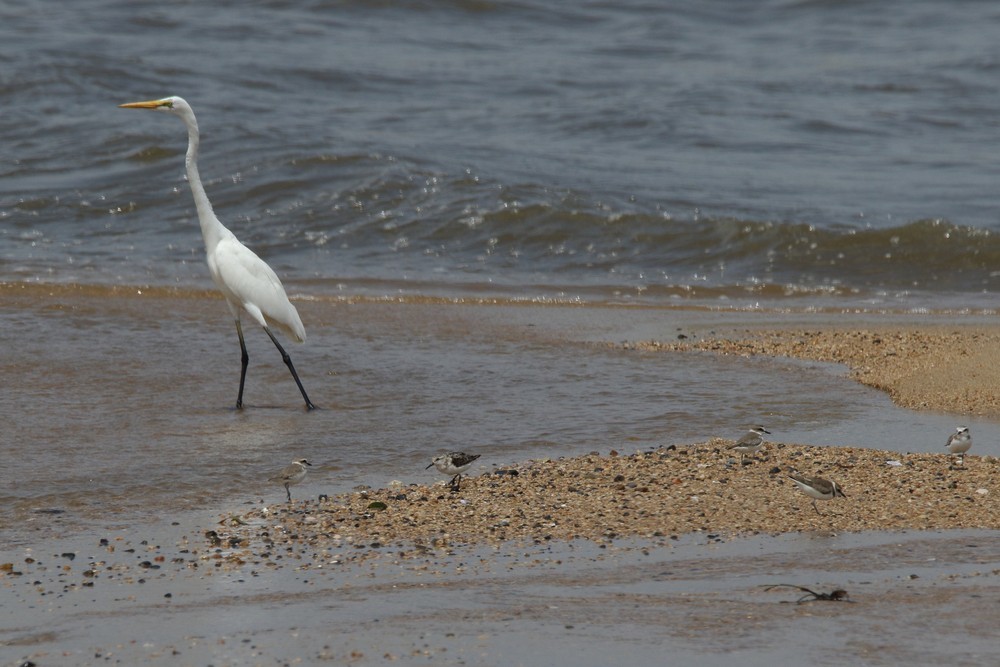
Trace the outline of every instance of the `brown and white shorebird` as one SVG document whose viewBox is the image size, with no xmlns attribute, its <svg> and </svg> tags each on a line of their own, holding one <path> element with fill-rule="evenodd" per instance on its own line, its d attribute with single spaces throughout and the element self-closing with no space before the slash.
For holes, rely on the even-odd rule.
<svg viewBox="0 0 1000 667">
<path fill-rule="evenodd" d="M 290 486 L 298 484 L 305 479 L 307 472 L 307 466 L 313 466 L 308 460 L 303 458 L 293 462 L 284 468 L 276 475 L 268 479 L 268 481 L 282 484 L 286 490 L 288 502 L 291 502 Z"/>
<path fill-rule="evenodd" d="M 440 473 L 453 476 L 449 484 L 454 492 L 459 489 L 461 475 L 482 455 L 476 454 L 468 454 L 461 452 L 451 452 L 435 457 L 432 461 L 425 469 L 435 467 Z"/>
<path fill-rule="evenodd" d="M 745 457 L 749 454 L 755 454 L 764 444 L 763 435 L 771 433 L 762 426 L 757 426 L 752 428 L 735 443 L 727 447 L 727 450 L 739 452 L 741 456 L 741 465 L 744 461 Z"/>
<path fill-rule="evenodd" d="M 816 513 L 822 515 L 816 504 L 816 500 L 830 500 L 837 496 L 846 497 L 841 488 L 837 483 L 820 477 L 809 477 L 796 473 L 790 473 L 789 477 L 801 490 L 812 498 L 812 504 Z"/>
<path fill-rule="evenodd" d="M 964 455 L 972 447 L 972 437 L 968 427 L 963 426 L 959 426 L 954 434 L 949 437 L 945 446 L 951 454 L 956 454 L 960 456 L 960 461 L 959 465 L 964 465 Z"/>
</svg>

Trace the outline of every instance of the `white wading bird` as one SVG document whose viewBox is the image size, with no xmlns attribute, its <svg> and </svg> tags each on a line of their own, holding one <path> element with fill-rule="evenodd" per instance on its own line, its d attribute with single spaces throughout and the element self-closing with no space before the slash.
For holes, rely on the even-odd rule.
<svg viewBox="0 0 1000 667">
<path fill-rule="evenodd" d="M 241 313 L 245 312 L 263 328 L 279 351 L 295 382 L 309 410 L 315 408 L 305 391 L 289 356 L 271 331 L 271 326 L 275 326 L 296 342 L 303 342 L 306 337 L 305 329 L 295 308 L 290 302 L 279 279 L 273 270 L 219 221 L 215 215 L 200 178 L 197 163 L 199 147 L 199 131 L 195 115 L 188 103 L 180 97 L 168 97 L 163 99 L 123 104 L 122 108 L 145 109 L 167 112 L 180 118 L 188 129 L 188 145 L 185 162 L 188 180 L 194 199 L 206 249 L 207 262 L 214 282 L 225 298 L 235 320 L 242 353 L 241 360 L 242 366 L 236 409 L 242 409 L 245 379 L 249 360 L 241 324 Z"/>
</svg>

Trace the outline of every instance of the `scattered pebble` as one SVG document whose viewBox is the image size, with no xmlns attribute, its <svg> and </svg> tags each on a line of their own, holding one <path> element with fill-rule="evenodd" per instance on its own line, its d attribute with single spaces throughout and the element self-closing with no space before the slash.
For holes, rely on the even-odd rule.
<svg viewBox="0 0 1000 667">
<path fill-rule="evenodd" d="M 728 535 L 824 530 L 833 532 L 916 529 L 1000 528 L 1000 498 L 988 492 L 1000 469 L 1000 464 L 969 455 L 966 470 L 950 470 L 947 454 L 909 454 L 851 447 L 823 447 L 768 443 L 753 465 L 725 468 L 725 447 L 733 441 L 717 439 L 678 448 L 668 456 L 665 449 L 528 462 L 515 466 L 519 474 L 469 476 L 457 494 L 435 486 L 410 485 L 404 495 L 398 489 L 372 489 L 335 496 L 321 505 L 305 502 L 287 507 L 249 510 L 238 523 L 209 537 L 246 545 L 245 559 L 262 551 L 352 547 L 359 550 L 396 546 L 404 558 L 420 556 L 428 548 L 448 548 L 464 544 L 493 544 L 505 542 L 587 539 L 600 543 L 624 537 L 711 532 L 712 539 Z M 807 498 L 781 473 L 794 467 L 807 474 L 834 479 L 848 496 L 823 504 L 824 515 L 817 515 Z M 901 461 L 899 466 L 885 466 L 887 460 Z"/>
</svg>

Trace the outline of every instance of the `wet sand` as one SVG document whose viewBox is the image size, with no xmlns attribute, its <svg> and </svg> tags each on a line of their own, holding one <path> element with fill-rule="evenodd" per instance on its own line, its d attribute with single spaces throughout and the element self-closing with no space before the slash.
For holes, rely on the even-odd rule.
<svg viewBox="0 0 1000 667">
<path fill-rule="evenodd" d="M 625 344 L 632 349 L 675 351 L 700 350 L 732 355 L 764 355 L 840 363 L 847 365 L 858 382 L 886 392 L 898 405 L 906 408 L 945 411 L 957 414 L 1000 416 L 1000 384 L 994 371 L 1000 364 L 1000 329 L 995 327 L 925 325 L 917 327 L 881 327 L 877 329 L 767 330 L 748 332 L 727 338 L 708 337 L 697 341 L 644 341 Z"/>
<path fill-rule="evenodd" d="M 726 449 L 732 440 L 713 439 L 635 452 L 618 445 L 581 457 L 497 462 L 473 471 L 455 494 L 441 485 L 411 482 L 287 504 L 256 502 L 222 512 L 190 512 L 170 519 L 2 551 L 0 558 L 0 594 L 3 598 L 0 652 L 4 663 L 217 665 L 341 663 L 605 665 L 627 654 L 630 664 L 662 664 L 665 654 L 710 665 L 750 665 L 789 661 L 805 650 L 817 664 L 981 664 L 993 649 L 1000 553 L 997 463 L 989 446 L 978 442 L 960 466 L 945 453 L 928 454 L 771 442 L 746 466 Z M 990 395 L 1000 391 L 985 373 L 952 373 L 968 356 L 976 360 L 966 369 L 985 369 L 996 329 L 925 327 L 808 332 L 799 328 L 667 342 L 625 343 L 625 347 L 684 354 L 690 349 L 791 356 L 848 363 L 861 381 L 883 388 L 902 403 L 897 385 L 925 391 L 915 406 L 949 410 L 956 396 L 980 397 L 955 414 L 990 414 Z M 791 468 L 837 480 L 848 497 L 818 502 L 821 516 L 785 476 Z M 764 589 L 780 582 L 826 592 L 843 587 L 852 601 L 797 601 L 803 593 L 795 588 Z M 923 374 L 924 382 L 910 382 L 908 360 Z"/>
<path fill-rule="evenodd" d="M 416 553 L 395 545 L 349 544 L 333 550 L 298 528 L 272 545 L 215 545 L 180 526 L 154 526 L 65 545 L 66 552 L 28 552 L 0 577 L 5 619 L 0 652 L 5 664 L 269 665 L 282 664 L 601 665 L 624 659 L 635 665 L 663 664 L 664 657 L 705 665 L 765 665 L 791 661 L 805 652 L 816 665 L 989 664 L 995 654 L 1000 538 L 995 531 L 912 531 L 841 533 L 825 530 L 794 531 L 780 535 L 731 537 L 714 533 L 644 538 L 507 541 L 476 546 L 439 543 Z M 848 597 L 838 601 L 817 600 L 796 585 L 823 595 L 842 588 Z M 270 531 L 275 536 L 288 524 L 284 515 Z M 294 513 L 316 511 L 305 502 Z"/>
<path fill-rule="evenodd" d="M 938 529 L 1000 529 L 1000 459 L 968 455 L 962 463 L 948 454 L 914 454 L 847 447 L 813 447 L 772 442 L 744 463 L 726 448 L 734 442 L 720 439 L 700 444 L 624 455 L 617 452 L 558 460 L 534 460 L 464 480 L 457 491 L 447 486 L 404 485 L 343 495 L 304 505 L 274 505 L 237 515 L 216 531 L 221 542 L 248 548 L 241 560 L 258 560 L 262 554 L 306 543 L 345 559 L 368 555 L 372 550 L 393 549 L 402 557 L 420 557 L 431 548 L 501 544 L 513 540 L 532 543 L 579 539 L 601 542 L 622 537 L 671 538 L 697 533 L 731 536 L 809 531 L 845 532 Z M 817 507 L 787 476 L 792 469 L 836 481 L 847 497 L 817 502 Z"/>
</svg>

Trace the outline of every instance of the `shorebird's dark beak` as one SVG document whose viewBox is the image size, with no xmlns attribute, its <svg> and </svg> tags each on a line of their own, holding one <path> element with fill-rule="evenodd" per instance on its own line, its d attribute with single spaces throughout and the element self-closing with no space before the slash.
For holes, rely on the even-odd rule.
<svg viewBox="0 0 1000 667">
<path fill-rule="evenodd" d="M 428 469 L 434 465 L 433 461 L 432 463 L 429 464 L 425 469 L 425 470 Z"/>
</svg>

